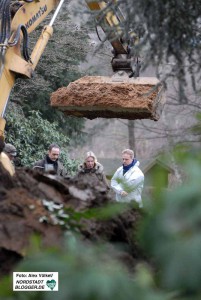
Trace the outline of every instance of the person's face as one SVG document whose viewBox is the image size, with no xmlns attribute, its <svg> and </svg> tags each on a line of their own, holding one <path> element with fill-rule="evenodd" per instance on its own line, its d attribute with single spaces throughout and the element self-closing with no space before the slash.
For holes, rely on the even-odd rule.
<svg viewBox="0 0 201 300">
<path fill-rule="evenodd" d="M 90 169 L 94 167 L 95 163 L 95 161 L 93 157 L 89 157 L 85 160 L 86 166 L 89 170 Z"/>
<path fill-rule="evenodd" d="M 127 166 L 132 163 L 133 159 L 134 158 L 130 158 L 132 157 L 128 154 L 126 153 L 125 152 L 122 156 L 123 165 L 126 166 Z"/>
<path fill-rule="evenodd" d="M 52 148 L 52 150 L 50 151 L 48 151 L 48 155 L 49 157 L 52 161 L 56 161 L 59 157 L 60 151 L 60 149 L 56 148 Z"/>
</svg>

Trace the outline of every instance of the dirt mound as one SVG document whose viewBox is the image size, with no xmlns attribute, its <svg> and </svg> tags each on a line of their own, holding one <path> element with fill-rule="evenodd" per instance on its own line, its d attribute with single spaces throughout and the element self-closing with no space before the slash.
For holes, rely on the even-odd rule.
<svg viewBox="0 0 201 300">
<path fill-rule="evenodd" d="M 158 120 L 160 116 L 162 108 L 164 104 L 164 97 L 163 90 L 161 85 L 157 86 L 160 82 L 155 78 L 150 77 L 142 78 L 124 78 L 97 76 L 86 76 L 71 83 L 66 87 L 61 88 L 54 92 L 51 97 L 51 105 L 63 111 L 68 115 L 73 115 L 77 117 L 85 117 L 91 119 L 99 117 L 106 118 L 142 119 L 149 119 Z"/>
<path fill-rule="evenodd" d="M 44 175 L 32 170 L 22 169 L 17 170 L 16 176 L 10 177 L 0 164 L 0 259 L 1 267 L 0 276 L 10 272 L 16 263 L 25 255 L 30 242 L 30 237 L 35 233 L 41 236 L 43 246 L 62 245 L 63 239 L 63 230 L 61 218 L 54 211 L 60 212 L 64 209 L 70 209 L 77 212 L 83 212 L 90 208 L 98 208 L 112 202 L 104 185 L 96 186 L 91 182 L 87 182 L 83 180 L 74 178 L 68 180 L 59 178 L 53 175 Z M 104 221 L 93 219 L 82 218 L 79 225 L 81 227 L 80 232 L 83 240 L 92 242 L 97 241 L 103 241 L 112 245 L 116 243 L 125 244 L 129 250 L 128 252 L 120 251 L 119 258 L 131 267 L 135 266 L 135 260 L 140 258 L 141 254 L 133 238 L 133 229 L 140 217 L 139 211 L 133 209 L 123 213 L 117 217 Z M 61 212 L 65 217 L 65 212 Z"/>
</svg>

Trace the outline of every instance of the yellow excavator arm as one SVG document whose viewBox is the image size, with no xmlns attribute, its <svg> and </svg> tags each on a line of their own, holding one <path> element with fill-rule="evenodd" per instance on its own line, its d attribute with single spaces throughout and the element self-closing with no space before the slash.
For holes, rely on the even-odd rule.
<svg viewBox="0 0 201 300">
<path fill-rule="evenodd" d="M 52 36 L 53 30 L 52 26 L 58 12 L 63 4 L 64 0 L 32 0 L 18 1 L 16 6 L 10 4 L 10 0 L 1 0 L 0 7 L 1 18 L 0 21 L 0 30 L 1 28 L 0 37 L 0 140 L 4 140 L 4 132 L 5 124 L 4 115 L 11 90 L 15 83 L 16 76 L 22 76 L 31 78 L 34 70 L 47 44 L 50 37 Z M 56 10 L 49 25 L 46 25 L 43 29 L 41 35 L 36 44 L 30 56 L 28 54 L 26 42 L 27 42 L 28 34 L 32 32 L 47 16 L 52 10 Z M 22 42 L 23 44 L 23 56 L 21 52 Z"/>
<path fill-rule="evenodd" d="M 122 70 L 126 72 L 130 72 L 130 77 L 139 77 L 140 63 L 139 57 L 134 55 L 131 52 L 131 47 L 132 47 L 139 42 L 139 37 L 133 32 L 127 33 L 126 39 L 124 38 L 124 34 L 121 28 L 121 24 L 126 21 L 123 13 L 117 4 L 117 0 L 103 1 L 86 0 L 87 5 L 91 11 L 97 12 L 96 17 L 97 25 L 100 26 L 106 35 L 106 39 L 109 40 L 113 48 L 112 52 L 114 56 L 111 62 L 112 67 L 114 72 Z"/>
<path fill-rule="evenodd" d="M 97 21 L 97 25 L 98 24 L 102 27 L 103 31 L 107 32 L 108 36 L 108 40 L 109 39 L 114 50 L 117 54 L 127 54 L 127 45 L 125 46 L 121 40 L 120 39 L 120 38 L 122 34 L 121 30 L 119 26 L 122 21 L 124 21 L 124 18 L 122 13 L 119 9 L 119 13 L 115 12 L 110 9 L 107 8 L 107 2 L 105 1 L 98 2 L 94 1 L 86 0 L 88 6 L 91 11 L 102 11 L 104 12 L 104 16 L 103 18 L 100 14 L 96 17 Z M 112 32 L 111 29 L 115 28 L 115 32 L 119 35 L 119 37 L 114 39 L 110 36 Z M 115 2 L 117 1 L 112 1 Z"/>
</svg>

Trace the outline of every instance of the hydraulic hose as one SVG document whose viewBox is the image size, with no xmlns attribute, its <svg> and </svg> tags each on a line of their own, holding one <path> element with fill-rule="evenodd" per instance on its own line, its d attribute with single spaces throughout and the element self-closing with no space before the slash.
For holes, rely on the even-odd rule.
<svg viewBox="0 0 201 300">
<path fill-rule="evenodd" d="M 1 22 L 0 39 L 0 44 L 4 44 L 6 39 L 8 40 L 10 36 L 11 22 L 10 5 L 10 0 L 2 0 L 1 6 L 0 9 L 0 18 Z"/>
<path fill-rule="evenodd" d="M 28 51 L 28 45 L 29 39 L 27 30 L 25 26 L 24 25 L 20 25 L 20 28 L 23 34 L 23 54 L 24 58 L 26 61 L 30 61 L 30 57 Z"/>
<path fill-rule="evenodd" d="M 30 61 L 30 57 L 28 53 L 28 34 L 26 29 L 24 25 L 19 25 L 15 33 L 15 36 L 13 40 L 13 41 L 8 42 L 11 36 L 11 20 L 10 5 L 10 1 L 12 0 L 2 0 L 0 4 L 0 19 L 1 23 L 0 36 L 0 55 L 1 67 L 4 63 L 5 48 L 8 46 L 13 47 L 11 46 L 15 46 L 18 42 L 20 38 L 20 31 L 22 31 L 23 37 L 23 56 L 26 61 Z M 27 0 L 24 2 L 33 2 L 33 0 Z"/>
</svg>

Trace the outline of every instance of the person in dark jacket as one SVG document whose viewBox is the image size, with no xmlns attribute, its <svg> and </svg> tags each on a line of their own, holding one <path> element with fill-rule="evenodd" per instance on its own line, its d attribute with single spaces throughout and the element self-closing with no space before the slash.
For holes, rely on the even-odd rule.
<svg viewBox="0 0 201 300">
<path fill-rule="evenodd" d="M 83 176 L 86 178 L 93 180 L 98 184 L 98 182 L 102 182 L 109 191 L 110 188 L 103 170 L 104 169 L 102 165 L 98 162 L 96 157 L 94 153 L 91 151 L 90 151 L 86 153 L 86 154 L 84 162 L 78 166 L 78 172 L 77 174 L 78 178 Z"/>
<path fill-rule="evenodd" d="M 44 159 L 40 160 L 35 163 L 34 164 L 33 169 L 35 169 L 44 173 L 48 173 L 55 174 L 59 176 L 65 177 L 67 176 L 67 172 L 64 167 L 62 163 L 59 160 L 60 151 L 60 147 L 56 144 L 51 144 L 49 147 L 48 152 Z"/>
</svg>

